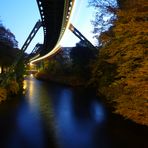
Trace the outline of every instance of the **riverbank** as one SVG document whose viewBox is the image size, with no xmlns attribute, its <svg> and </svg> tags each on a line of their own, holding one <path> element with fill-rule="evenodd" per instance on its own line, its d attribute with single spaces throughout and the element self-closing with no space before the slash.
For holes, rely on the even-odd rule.
<svg viewBox="0 0 148 148">
<path fill-rule="evenodd" d="M 86 147 L 84 148 L 100 147 L 111 148 L 109 147 L 118 148 L 132 148 L 130 147 L 139 148 L 147 148 L 148 145 L 147 140 L 148 128 L 126 120 L 120 116 L 113 114 L 107 109 L 105 104 L 100 100 L 104 99 L 98 98 L 92 93 L 82 88 L 74 88 L 56 84 L 39 81 L 31 77 L 25 78 L 26 88 L 26 93 L 18 98 L 12 99 L 5 103 L 1 104 L 0 109 L 0 130 L 2 134 L 0 140 L 0 147 L 6 147 L 10 148 L 15 147 L 21 147 L 25 146 L 26 147 L 49 148 L 50 147 L 54 148 L 55 142 L 59 147 L 70 148 L 79 148 Z"/>
<path fill-rule="evenodd" d="M 148 44 L 147 39 L 148 41 L 147 32 L 147 23 L 146 19 L 147 11 L 148 4 L 146 0 L 140 1 L 142 0 L 136 0 L 126 1 L 118 0 L 120 5 L 118 11 L 115 10 L 117 19 L 113 24 L 113 26 L 107 31 L 102 33 L 100 37 L 99 36 L 99 41 L 103 46 L 99 49 L 99 53 L 96 61 L 93 68 L 92 73 L 91 83 L 96 86 L 99 93 L 103 94 L 108 101 L 112 103 L 115 109 L 115 113 L 119 114 L 126 118 L 132 120 L 137 123 L 148 126 L 148 61 L 148 49 L 147 51 Z"/>
<path fill-rule="evenodd" d="M 44 71 L 37 73 L 35 76 L 36 79 L 42 80 L 46 81 L 53 82 L 69 86 L 76 87 L 84 87 L 86 81 L 80 77 L 74 76 L 69 76 L 71 75 L 67 76 L 63 75 L 56 77 L 55 75 L 55 77 L 50 75 L 46 72 L 42 72 Z"/>
<path fill-rule="evenodd" d="M 133 90 L 130 96 L 130 92 L 126 93 L 127 89 L 123 89 L 121 84 L 120 87 L 116 84 L 113 85 L 110 85 L 110 87 L 100 87 L 98 91 L 97 95 L 101 97 L 110 110 L 114 113 L 118 114 L 122 116 L 126 119 L 128 119 L 139 124 L 146 125 L 148 125 L 147 108 L 147 103 L 146 101 L 144 105 L 141 105 L 141 100 L 139 100 L 139 96 L 134 96 L 134 101 L 133 99 L 131 100 L 130 98 L 133 98 L 133 92 L 135 95 L 137 90 L 138 94 L 142 94 L 144 95 L 146 93 L 142 93 L 144 92 L 146 87 L 143 87 L 142 91 L 140 88 L 140 87 L 136 87 L 135 91 Z M 57 83 L 62 84 L 69 86 L 76 87 L 86 87 L 86 84 L 89 83 L 85 81 L 80 78 L 74 77 L 69 76 L 69 77 L 62 76 L 58 77 L 52 77 L 48 74 L 44 72 L 39 72 L 35 77 L 40 80 L 44 80 Z M 139 88 L 141 90 L 141 93 L 139 92 Z M 134 102 L 134 104 L 130 104 Z M 127 93 L 126 94 L 126 95 L 123 94 Z M 142 87 L 142 85 L 140 86 Z"/>
<path fill-rule="evenodd" d="M 21 87 L 20 87 L 22 84 L 19 85 L 18 82 L 15 81 L 15 80 L 11 80 L 8 82 L 7 83 L 4 87 L 0 87 L 0 103 L 1 103 L 7 100 L 9 97 L 18 95 L 20 93 L 21 89 Z"/>
</svg>

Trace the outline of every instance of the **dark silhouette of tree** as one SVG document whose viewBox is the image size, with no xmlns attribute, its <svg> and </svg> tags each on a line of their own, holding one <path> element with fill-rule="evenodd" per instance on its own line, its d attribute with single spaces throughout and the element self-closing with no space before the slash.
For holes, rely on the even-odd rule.
<svg viewBox="0 0 148 148">
<path fill-rule="evenodd" d="M 8 29 L 6 29 L 1 23 L 0 26 L 0 65 L 2 69 L 2 73 L 3 71 L 3 67 L 7 67 L 11 65 L 16 57 L 17 53 L 19 50 L 18 48 L 17 50 L 18 43 L 15 38 L 14 34 Z"/>
<path fill-rule="evenodd" d="M 70 57 L 72 62 L 72 65 L 74 72 L 78 73 L 78 75 L 82 75 L 85 74 L 85 76 L 89 76 L 90 72 L 90 67 L 91 61 L 93 61 L 95 59 L 96 55 L 96 51 L 93 49 L 91 49 L 85 46 L 85 44 L 81 42 L 80 42 L 76 44 L 76 47 L 73 47 L 70 53 Z"/>
<path fill-rule="evenodd" d="M 18 43 L 15 38 L 14 34 L 8 29 L 6 29 L 1 23 L 0 25 L 0 42 L 2 42 L 7 45 L 14 48 L 18 47 Z"/>
<path fill-rule="evenodd" d="M 94 26 L 94 28 L 93 33 L 94 33 L 96 38 L 99 38 L 99 35 L 103 32 L 107 31 L 112 25 L 113 27 L 113 23 L 116 18 L 117 2 L 117 0 L 88 0 L 89 5 L 90 7 L 94 7 L 95 11 L 96 11 L 94 20 L 91 21 L 93 26 Z"/>
</svg>

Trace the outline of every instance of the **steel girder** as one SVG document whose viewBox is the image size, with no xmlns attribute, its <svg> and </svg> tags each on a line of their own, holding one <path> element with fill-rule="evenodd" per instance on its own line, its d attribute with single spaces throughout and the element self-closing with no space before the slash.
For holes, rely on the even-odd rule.
<svg viewBox="0 0 148 148">
<path fill-rule="evenodd" d="M 44 34 L 44 40 L 43 49 L 41 53 L 41 55 L 43 55 L 49 52 L 55 45 L 59 37 L 61 29 L 63 17 L 64 8 L 64 4 L 65 0 L 36 0 L 38 5 L 42 21 L 42 23 Z"/>
</svg>

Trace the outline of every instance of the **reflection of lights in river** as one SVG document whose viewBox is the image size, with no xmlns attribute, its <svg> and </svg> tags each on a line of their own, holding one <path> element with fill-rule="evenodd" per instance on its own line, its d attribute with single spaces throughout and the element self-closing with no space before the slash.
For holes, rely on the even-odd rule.
<svg viewBox="0 0 148 148">
<path fill-rule="evenodd" d="M 28 97 L 30 105 L 31 103 L 32 105 L 34 101 L 33 101 L 35 96 L 34 91 L 34 86 L 33 81 L 30 81 L 29 84 L 28 89 L 29 89 L 28 93 L 29 92 L 28 96 L 29 95 Z"/>
<path fill-rule="evenodd" d="M 27 83 L 25 79 L 23 82 L 23 93 L 24 95 L 27 87 Z"/>
<path fill-rule="evenodd" d="M 31 82 L 31 78 L 29 82 L 26 80 L 24 80 L 23 84 L 23 88 L 24 92 L 22 93 L 25 93 L 26 91 L 27 89 L 28 91 L 27 90 L 28 94 L 27 92 L 28 97 L 29 100 L 33 100 L 34 96 L 33 98 L 34 92 L 34 85 L 32 80 Z M 32 76 L 30 75 L 30 77 L 34 77 Z"/>
<path fill-rule="evenodd" d="M 25 81 L 23 81 L 23 89 L 26 90 L 27 84 L 27 82 Z"/>
<path fill-rule="evenodd" d="M 98 103 L 99 102 L 95 101 L 92 103 L 92 109 L 91 107 L 92 112 L 92 116 L 95 121 L 99 123 L 105 122 L 104 121 L 106 117 L 105 118 L 105 113 L 103 105 Z"/>
<path fill-rule="evenodd" d="M 27 99 L 30 105 L 34 104 L 35 96 L 36 94 L 34 93 L 37 93 L 33 91 L 35 91 L 34 88 L 34 81 L 30 78 L 32 78 L 30 74 L 30 77 L 27 77 L 31 80 L 30 81 L 26 80 L 24 80 L 23 85 L 24 92 L 22 92 L 26 95 L 28 99 Z"/>
</svg>

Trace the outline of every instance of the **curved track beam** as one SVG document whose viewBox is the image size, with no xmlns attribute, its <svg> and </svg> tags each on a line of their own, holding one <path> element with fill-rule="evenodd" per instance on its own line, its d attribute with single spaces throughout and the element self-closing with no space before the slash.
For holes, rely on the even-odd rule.
<svg viewBox="0 0 148 148">
<path fill-rule="evenodd" d="M 44 46 L 42 51 L 41 54 L 42 55 L 46 54 L 53 49 L 58 40 L 61 29 L 63 16 L 64 8 L 64 6 L 65 0 L 36 0 L 38 5 L 42 21 L 43 28 L 44 32 Z"/>
<path fill-rule="evenodd" d="M 38 0 L 37 1 L 39 8 L 41 16 L 43 22 L 44 38 L 43 50 L 40 53 L 40 57 L 36 58 L 38 59 L 31 60 L 31 64 L 32 63 L 36 62 L 53 55 L 57 53 L 60 48 L 60 47 L 59 43 L 63 36 L 70 23 L 69 22 L 70 17 L 72 12 L 75 0 Z M 51 4 L 57 4 L 56 8 L 57 7 L 63 9 L 63 14 L 62 12 L 59 16 L 54 14 L 52 15 L 56 18 L 50 17 L 52 13 L 59 13 L 58 9 L 54 11 L 53 10 L 55 9 L 53 9 Z M 60 4 L 60 3 L 64 4 L 63 8 L 60 7 L 62 7 Z M 46 6 L 46 2 L 47 3 L 49 2 L 51 3 Z M 47 13 L 51 12 L 51 14 L 50 15 Z M 57 33 L 55 35 L 55 31 L 59 33 Z M 51 8 L 51 9 L 48 8 L 52 7 Z M 57 22 L 58 26 L 56 24 Z M 50 7 L 48 6 L 51 5 Z M 51 21 L 54 20 L 53 22 Z M 56 23 L 53 23 L 54 22 Z"/>
</svg>

